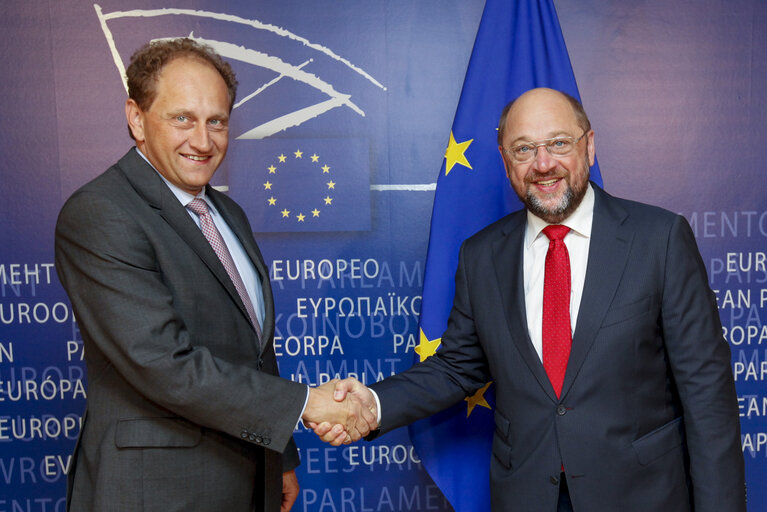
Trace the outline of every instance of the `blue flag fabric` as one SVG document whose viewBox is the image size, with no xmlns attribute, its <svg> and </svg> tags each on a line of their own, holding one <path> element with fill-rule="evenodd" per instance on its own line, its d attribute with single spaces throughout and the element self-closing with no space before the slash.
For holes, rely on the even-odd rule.
<svg viewBox="0 0 767 512">
<path fill-rule="evenodd" d="M 575 79 L 552 0 L 487 0 L 475 41 L 436 190 L 425 273 L 417 361 L 424 359 L 438 349 L 441 335 L 446 326 L 454 295 L 454 276 L 457 266 L 460 244 L 472 234 L 505 215 L 520 208 L 521 204 L 507 181 L 496 141 L 498 119 L 503 106 L 530 88 L 545 87 L 561 90 L 579 99 Z M 455 509 L 461 512 L 490 510 L 489 471 L 493 425 L 494 390 L 491 382 L 472 397 L 448 410 L 410 426 L 411 439 L 428 472 Z M 591 170 L 591 178 L 601 186 L 601 177 L 596 163 Z"/>
</svg>

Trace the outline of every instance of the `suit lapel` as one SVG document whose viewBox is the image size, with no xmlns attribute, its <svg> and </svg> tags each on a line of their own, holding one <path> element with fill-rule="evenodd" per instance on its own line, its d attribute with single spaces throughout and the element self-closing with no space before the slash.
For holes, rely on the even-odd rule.
<svg viewBox="0 0 767 512">
<path fill-rule="evenodd" d="M 562 392 L 563 398 L 575 379 L 595 339 L 606 313 L 610 306 L 626 266 L 634 234 L 622 228 L 622 224 L 627 216 L 627 212 L 610 196 L 592 183 L 595 194 L 594 216 L 584 288 Z"/>
<path fill-rule="evenodd" d="M 157 210 L 159 215 L 164 219 L 199 257 L 225 289 L 246 318 L 249 318 L 247 311 L 223 265 L 209 243 L 184 207 L 165 184 L 152 167 L 133 149 L 120 160 L 119 165 L 127 179 L 138 193 L 145 199 L 149 206 Z M 215 204 L 218 209 L 220 201 Z M 228 223 L 229 218 L 225 217 Z"/>
<path fill-rule="evenodd" d="M 274 329 L 274 305 L 268 270 L 260 251 L 254 240 L 249 224 L 238 221 L 239 216 L 229 208 L 229 203 L 220 199 L 221 193 L 208 186 L 206 193 L 211 199 L 220 213 L 239 240 L 246 252 L 258 274 L 262 288 L 265 311 L 264 322 L 262 326 L 262 338 L 261 349 L 267 344 L 263 341 L 271 339 Z M 241 306 L 246 315 L 246 310 Z"/>
<path fill-rule="evenodd" d="M 554 391 L 538 355 L 533 346 L 527 327 L 527 318 L 525 305 L 523 248 L 526 225 L 526 210 L 521 210 L 511 216 L 501 238 L 495 241 L 493 247 L 493 258 L 496 275 L 503 302 L 503 309 L 511 338 L 522 358 L 543 389 L 553 401 L 557 401 Z"/>
</svg>

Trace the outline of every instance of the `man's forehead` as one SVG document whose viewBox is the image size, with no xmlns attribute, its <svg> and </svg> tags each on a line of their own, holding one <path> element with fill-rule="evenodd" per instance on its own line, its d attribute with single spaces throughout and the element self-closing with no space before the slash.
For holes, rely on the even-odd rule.
<svg viewBox="0 0 767 512">
<path fill-rule="evenodd" d="M 181 55 L 174 58 L 168 62 L 162 67 L 157 75 L 157 81 L 160 82 L 164 81 L 169 82 L 163 78 L 173 77 L 180 75 L 189 75 L 193 76 L 212 71 L 218 73 L 213 65 L 198 57 L 186 55 Z"/>
<path fill-rule="evenodd" d="M 578 125 L 577 117 L 569 101 L 562 95 L 556 91 L 542 90 L 535 90 L 527 93 L 519 98 L 513 105 L 508 114 L 506 122 L 506 134 L 514 138 L 528 135 L 545 136 L 551 136 L 570 131 Z"/>
<path fill-rule="evenodd" d="M 166 64 L 158 74 L 155 86 L 155 98 L 152 104 L 163 103 L 165 107 L 171 107 L 180 113 L 191 108 L 188 102 L 201 97 L 208 98 L 212 100 L 216 98 L 228 106 L 228 91 L 224 80 L 212 65 L 200 59 L 184 57 L 179 57 Z"/>
</svg>

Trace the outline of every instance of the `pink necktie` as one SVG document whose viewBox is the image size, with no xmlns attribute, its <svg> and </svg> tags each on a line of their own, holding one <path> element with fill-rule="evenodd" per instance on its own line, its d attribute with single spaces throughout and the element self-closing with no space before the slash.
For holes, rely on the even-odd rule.
<svg viewBox="0 0 767 512">
<path fill-rule="evenodd" d="M 543 364 L 558 398 L 561 394 L 566 369 L 571 347 L 570 302 L 571 289 L 569 255 L 563 239 L 571 228 L 560 225 L 549 225 L 543 231 L 550 241 L 545 262 L 545 273 L 543 299 L 542 340 Z"/>
<path fill-rule="evenodd" d="M 193 212 L 198 215 L 202 232 L 214 250 L 234 285 L 243 303 L 260 340 L 262 335 L 260 326 L 252 303 L 248 295 L 243 282 L 230 253 L 220 233 L 216 227 L 210 215 L 208 205 L 203 199 L 195 198 L 185 206 Z"/>
</svg>

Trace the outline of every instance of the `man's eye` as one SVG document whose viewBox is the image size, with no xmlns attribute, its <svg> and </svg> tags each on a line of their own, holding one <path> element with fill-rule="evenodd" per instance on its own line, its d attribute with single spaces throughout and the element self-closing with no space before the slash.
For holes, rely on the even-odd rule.
<svg viewBox="0 0 767 512">
<path fill-rule="evenodd" d="M 178 115 L 175 117 L 176 121 L 183 123 L 187 122 L 189 119 L 187 116 L 183 115 Z"/>
<path fill-rule="evenodd" d="M 531 151 L 533 151 L 533 147 L 529 145 L 521 145 L 514 148 L 514 152 L 518 153 L 519 154 L 525 154 Z"/>
<path fill-rule="evenodd" d="M 567 146 L 568 145 L 568 141 L 564 140 L 558 140 L 551 141 L 550 145 L 556 148 L 560 149 Z"/>
</svg>

